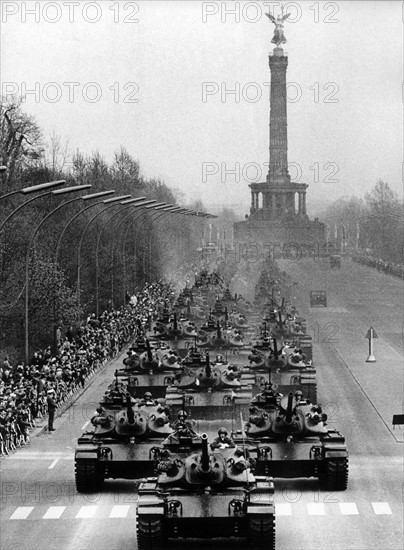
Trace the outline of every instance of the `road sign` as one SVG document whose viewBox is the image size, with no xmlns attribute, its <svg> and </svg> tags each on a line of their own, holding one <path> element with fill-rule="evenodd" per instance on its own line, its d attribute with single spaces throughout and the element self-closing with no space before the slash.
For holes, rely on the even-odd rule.
<svg viewBox="0 0 404 550">
<path fill-rule="evenodd" d="M 373 328 L 374 327 L 370 327 L 369 331 L 368 329 L 366 336 L 364 337 L 368 339 L 373 338 L 378 338 L 378 336 L 376 332 Z"/>
<path fill-rule="evenodd" d="M 376 362 L 376 360 L 373 354 L 373 339 L 378 337 L 373 327 L 370 327 L 365 337 L 369 340 L 369 354 L 367 360 L 366 358 L 366 362 Z"/>
</svg>

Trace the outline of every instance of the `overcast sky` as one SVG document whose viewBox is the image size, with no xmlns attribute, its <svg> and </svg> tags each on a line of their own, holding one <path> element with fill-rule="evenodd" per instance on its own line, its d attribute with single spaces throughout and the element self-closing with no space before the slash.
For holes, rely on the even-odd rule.
<svg viewBox="0 0 404 550">
<path fill-rule="evenodd" d="M 22 95 L 27 90 L 24 110 L 35 116 L 46 138 L 54 132 L 69 142 L 70 149 L 90 153 L 97 149 L 109 162 L 122 144 L 139 161 L 143 173 L 149 177 L 160 177 L 168 184 L 185 192 L 187 200 L 202 199 L 207 206 L 228 205 L 242 213 L 248 211 L 250 203 L 248 183 L 265 180 L 268 160 L 269 80 L 268 54 L 272 49 L 273 25 L 265 15 L 269 8 L 277 15 L 281 10 L 276 2 L 121 1 L 75 2 L 19 2 L 2 0 L 1 62 L 3 91 Z M 381 177 L 402 197 L 402 142 L 403 132 L 402 87 L 403 73 L 402 1 L 317 2 L 311 1 L 284 3 L 291 17 L 285 23 L 285 34 L 288 41 L 284 48 L 288 55 L 288 133 L 290 172 L 295 181 L 309 184 L 307 204 L 309 213 L 323 200 L 332 200 L 344 195 L 363 196 Z M 239 98 L 225 92 L 239 88 Z M 226 168 L 240 173 L 225 173 Z"/>
</svg>

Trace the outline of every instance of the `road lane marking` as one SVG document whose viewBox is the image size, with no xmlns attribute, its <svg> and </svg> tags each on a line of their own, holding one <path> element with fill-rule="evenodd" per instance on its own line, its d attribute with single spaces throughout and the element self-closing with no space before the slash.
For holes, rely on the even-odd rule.
<svg viewBox="0 0 404 550">
<path fill-rule="evenodd" d="M 290 516 L 292 515 L 292 511 L 291 504 L 289 503 L 276 503 L 275 508 L 276 512 L 276 516 Z"/>
<path fill-rule="evenodd" d="M 55 458 L 57 459 L 54 459 L 50 466 L 49 465 L 48 469 L 53 469 L 55 467 L 59 460 L 59 458 Z"/>
<path fill-rule="evenodd" d="M 73 519 L 93 519 L 102 521 L 106 518 L 117 519 L 128 517 L 131 510 L 136 510 L 136 506 L 132 505 L 115 505 L 110 508 L 97 505 L 86 505 L 80 507 Z M 36 508 L 36 516 L 41 515 L 42 519 L 69 519 L 68 515 L 64 514 L 68 506 L 49 506 L 47 510 L 41 507 L 29 506 L 22 506 L 15 509 L 11 516 L 9 516 L 9 520 L 30 520 L 30 514 Z M 306 503 L 305 509 L 307 514 L 311 516 L 324 516 L 325 518 L 331 514 L 335 517 L 335 509 L 322 502 L 318 503 Z M 287 517 L 296 515 L 301 516 L 302 509 L 290 503 L 275 503 L 276 515 L 280 517 L 283 516 Z M 359 511 L 356 502 L 338 503 L 341 516 L 352 515 L 357 515 L 370 517 L 373 515 L 366 510 Z M 387 516 L 394 515 L 388 502 L 371 502 L 374 514 Z"/>
<path fill-rule="evenodd" d="M 317 503 L 313 502 L 315 503 L 308 503 L 307 506 L 307 511 L 309 515 L 325 515 L 325 513 L 324 504 L 320 502 L 321 503 Z"/>
<path fill-rule="evenodd" d="M 17 460 L 28 460 L 32 461 L 43 460 L 49 461 L 50 460 L 55 460 L 55 456 L 50 456 L 46 454 L 42 456 L 38 455 L 34 456 L 28 455 L 21 455 L 15 454 L 17 455 L 7 457 L 7 463 L 8 461 Z M 74 454 L 70 454 L 72 455 L 66 455 L 57 457 L 57 459 L 66 460 L 73 460 L 74 458 Z"/>
<path fill-rule="evenodd" d="M 349 503 L 343 502 L 339 504 L 341 514 L 346 515 L 356 515 L 360 514 L 355 503 Z"/>
<path fill-rule="evenodd" d="M 15 520 L 27 519 L 34 507 L 26 506 L 28 507 L 18 507 L 15 511 L 10 518 L 10 519 Z"/>
<path fill-rule="evenodd" d="M 94 517 L 95 514 L 98 508 L 98 506 L 82 506 L 79 511 L 74 518 L 79 519 L 86 519 Z"/>
<path fill-rule="evenodd" d="M 388 503 L 386 502 L 371 502 L 375 514 L 380 515 L 391 515 L 392 511 Z"/>
<path fill-rule="evenodd" d="M 42 519 L 59 519 L 65 510 L 67 506 L 51 506 L 44 515 Z"/>
<path fill-rule="evenodd" d="M 130 507 L 130 505 L 114 505 L 109 515 L 109 518 L 125 518 L 127 515 L 129 511 Z"/>
</svg>

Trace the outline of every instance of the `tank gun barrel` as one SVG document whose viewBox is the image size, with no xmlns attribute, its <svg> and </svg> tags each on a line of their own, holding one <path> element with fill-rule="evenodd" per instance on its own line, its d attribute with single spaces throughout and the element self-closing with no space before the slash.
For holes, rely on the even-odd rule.
<svg viewBox="0 0 404 550">
<path fill-rule="evenodd" d="M 209 378 L 212 376 L 212 369 L 210 363 L 210 358 L 209 353 L 206 353 L 206 358 L 205 375 L 208 379 Z"/>
<path fill-rule="evenodd" d="M 277 344 L 277 340 L 275 337 L 273 340 L 274 352 L 275 360 L 278 360 L 279 356 L 279 354 Z"/>
<path fill-rule="evenodd" d="M 220 322 L 218 320 L 217 323 L 217 335 L 218 339 L 222 339 L 222 335 Z"/>
<path fill-rule="evenodd" d="M 146 347 L 147 357 L 149 362 L 152 362 L 153 358 L 152 352 L 151 350 L 150 343 L 148 339 L 146 339 Z"/>
<path fill-rule="evenodd" d="M 131 397 L 129 393 L 127 393 L 126 396 L 126 406 L 128 423 L 132 425 L 133 423 L 134 425 L 134 412 L 132 408 Z"/>
<path fill-rule="evenodd" d="M 208 437 L 206 433 L 205 433 L 201 435 L 202 443 L 202 447 L 201 464 L 201 468 L 203 472 L 208 472 L 210 469 L 209 455 L 208 448 Z"/>
<path fill-rule="evenodd" d="M 292 421 L 293 401 L 293 393 L 291 392 L 289 392 L 288 396 L 288 400 L 286 413 L 285 418 L 286 423 L 290 423 Z"/>
</svg>

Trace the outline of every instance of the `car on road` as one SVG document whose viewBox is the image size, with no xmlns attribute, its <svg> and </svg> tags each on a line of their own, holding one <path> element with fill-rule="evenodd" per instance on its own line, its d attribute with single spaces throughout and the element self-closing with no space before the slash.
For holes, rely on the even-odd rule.
<svg viewBox="0 0 404 550">
<path fill-rule="evenodd" d="M 331 255 L 330 258 L 330 267 L 332 268 L 336 267 L 337 268 L 341 268 L 341 256 L 339 255 Z"/>
<path fill-rule="evenodd" d="M 327 300 L 326 291 L 322 290 L 314 290 L 310 292 L 310 307 L 316 307 L 320 306 L 327 307 Z"/>
</svg>

